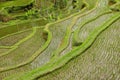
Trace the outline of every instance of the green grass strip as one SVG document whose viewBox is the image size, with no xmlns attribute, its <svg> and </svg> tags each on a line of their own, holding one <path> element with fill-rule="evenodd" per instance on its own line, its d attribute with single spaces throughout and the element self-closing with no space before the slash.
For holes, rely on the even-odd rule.
<svg viewBox="0 0 120 80">
<path fill-rule="evenodd" d="M 113 16 L 107 21 L 102 25 L 95 29 L 90 35 L 84 42 L 82 45 L 68 53 L 69 54 L 66 54 L 57 60 L 56 59 L 56 58 L 51 60 L 50 62 L 45 65 L 44 65 L 41 67 L 25 73 L 21 75 L 16 77 L 16 76 L 9 77 L 2 80 L 33 80 L 38 77 L 50 72 L 52 72 L 52 71 L 57 69 L 63 66 L 69 61 L 73 58 L 79 55 L 92 45 L 95 40 L 99 34 L 109 27 L 112 23 L 113 23 L 118 19 L 120 18 L 120 13 L 115 13 L 114 16 Z"/>
</svg>

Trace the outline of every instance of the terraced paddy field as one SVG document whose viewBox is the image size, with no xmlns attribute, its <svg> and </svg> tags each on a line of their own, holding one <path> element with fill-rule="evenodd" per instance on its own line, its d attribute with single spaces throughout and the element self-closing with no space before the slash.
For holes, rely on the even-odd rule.
<svg viewBox="0 0 120 80">
<path fill-rule="evenodd" d="M 0 63 L 0 80 L 120 80 L 120 0 L 53 0 L 49 0 L 48 2 L 44 0 L 26 0 L 19 2 L 19 0 L 12 0 L 10 1 L 5 0 L 1 1 L 0 6 Z M 6 22 L 6 18 L 8 18 L 11 14 L 15 16 Z M 8 12 L 8 16 L 2 14 L 1 11 Z M 20 13 L 18 17 L 18 14 L 21 10 L 22 16 Z M 9 10 L 13 10 L 13 12 L 9 12 Z M 46 6 L 42 4 L 49 4 Z"/>
</svg>

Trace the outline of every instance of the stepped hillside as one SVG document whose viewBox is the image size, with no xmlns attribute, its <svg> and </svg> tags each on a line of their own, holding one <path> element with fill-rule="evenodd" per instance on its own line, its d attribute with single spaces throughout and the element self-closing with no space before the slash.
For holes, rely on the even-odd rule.
<svg viewBox="0 0 120 80">
<path fill-rule="evenodd" d="M 0 0 L 0 80 L 120 80 L 120 0 Z"/>
</svg>

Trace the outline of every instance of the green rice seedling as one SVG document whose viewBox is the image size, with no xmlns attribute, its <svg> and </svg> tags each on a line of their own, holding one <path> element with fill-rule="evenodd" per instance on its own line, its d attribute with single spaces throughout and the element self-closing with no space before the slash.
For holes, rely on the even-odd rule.
<svg viewBox="0 0 120 80">
<path fill-rule="evenodd" d="M 4 56 L 8 54 L 12 51 L 18 48 L 19 45 L 24 42 L 30 38 L 34 35 L 36 31 L 33 29 L 33 32 L 29 35 L 18 42 L 13 45 L 9 46 L 0 46 L 1 48 L 5 48 L 8 49 L 6 48 L 10 49 L 4 53 L 0 54 L 0 57 Z M 2 38 L 4 38 L 3 36 Z M 9 36 L 9 35 L 8 34 L 8 36 Z"/>
<path fill-rule="evenodd" d="M 59 49 L 54 52 L 53 51 L 53 55 L 56 55 L 54 56 L 58 55 L 59 56 L 58 54 L 62 53 L 60 52 L 65 52 L 62 50 L 65 50 L 68 46 L 69 45 L 72 33 L 72 29 L 73 27 L 76 23 L 78 19 L 78 17 L 74 16 L 73 22 L 72 23 L 70 27 L 69 26 L 67 33 L 66 31 L 66 35 L 61 43 L 60 47 L 58 48 Z M 80 16 L 84 16 L 84 13 L 80 15 L 79 13 Z"/>
<path fill-rule="evenodd" d="M 32 21 L 29 20 L 25 21 L 20 21 L 22 22 L 11 25 L 8 24 L 4 26 L 0 27 L 0 33 L 1 31 L 0 38 L 9 34 L 10 34 L 21 31 L 29 29 L 35 26 L 40 26 L 41 27 L 47 23 L 48 22 L 40 19 L 36 19 Z"/>
<path fill-rule="evenodd" d="M 29 30 L 25 31 L 18 32 L 16 33 L 10 34 L 1 38 L 0 41 L 0 46 L 12 46 L 13 45 L 22 39 L 29 35 L 32 31 L 30 28 Z"/>
<path fill-rule="evenodd" d="M 0 5 L 0 9 L 8 7 L 12 7 L 15 6 L 13 7 L 21 6 L 25 6 L 35 1 L 33 0 L 26 0 L 18 1 L 20 0 L 16 0 L 14 1 L 10 1 L 1 3 Z"/>
<path fill-rule="evenodd" d="M 2 71 L 0 75 L 0 79 L 3 79 L 5 77 L 12 74 L 18 74 L 18 71 L 19 71 L 19 73 L 22 73 L 22 72 L 28 71 L 32 69 L 32 67 L 30 63 L 33 62 L 36 59 L 36 57 L 38 57 L 41 52 L 46 48 L 47 48 L 47 46 L 49 45 L 52 36 L 51 36 L 50 32 L 47 29 L 44 30 L 43 33 L 41 33 L 41 36 L 39 35 L 39 37 L 43 38 L 43 40 L 41 42 L 43 42 L 44 39 L 46 41 L 45 44 L 41 47 L 28 59 L 25 61 L 24 62 L 20 63 L 18 65 L 12 66 L 11 67 L 6 67 L 6 68 L 4 68 L 3 70 L 1 70 Z M 47 41 L 43 38 L 43 34 L 45 33 L 45 34 L 48 33 L 49 35 L 48 35 L 48 40 Z M 44 31 L 46 31 L 44 32 Z"/>
<path fill-rule="evenodd" d="M 8 26 L 32 26 L 33 23 L 35 26 L 42 26 L 45 25 L 46 23 L 49 23 L 46 20 L 43 20 L 43 19 L 34 19 L 31 21 L 31 19 L 28 19 L 28 20 L 13 20 L 13 21 L 9 21 L 9 22 L 3 23 L 2 21 L 0 25 L 0 28 L 3 28 L 3 27 L 8 27 Z M 40 22 L 38 23 L 38 22 Z M 19 16 L 18 16 L 19 17 Z M 32 22 L 32 23 L 31 23 Z M 36 24 L 36 25 L 35 24 Z M 39 24 L 39 25 L 38 25 Z"/>
<path fill-rule="evenodd" d="M 60 50 L 57 50 L 62 52 L 61 54 L 64 54 L 71 51 L 72 49 L 72 47 L 71 42 L 72 44 L 71 40 L 67 40 L 66 44 L 68 45 L 70 45 L 66 47 L 68 48 L 64 49 L 64 51 L 61 51 L 61 48 L 58 49 Z M 76 20 L 78 20 L 80 19 L 78 18 L 85 17 L 87 18 L 86 19 L 88 18 L 85 16 L 88 16 L 86 15 L 90 12 L 87 12 L 85 13 L 80 14 L 82 15 L 76 16 Z M 110 12 L 109 8 L 108 10 L 100 14 L 102 15 L 106 13 L 109 13 Z M 81 45 L 83 43 L 81 42 L 77 43 L 75 44 L 74 42 L 74 45 Z M 98 12 L 96 11 L 92 14 L 95 14 L 96 12 L 96 14 L 100 12 L 99 10 Z M 76 23 L 74 23 L 73 27 L 76 26 Z M 67 37 L 66 39 L 71 39 Z M 77 33 L 78 28 L 76 31 Z M 64 48 L 63 46 L 60 47 Z M 100 16 L 99 13 L 98 15 Z M 88 19 L 91 20 L 93 19 Z M 58 53 L 60 52 L 55 52 Z M 91 14 L 92 13 L 90 13 L 90 14 Z M 83 18 L 83 20 L 84 20 L 84 19 Z M 76 22 L 77 22 L 78 21 L 76 21 Z M 81 23 L 82 23 L 82 22 L 81 21 Z M 73 37 L 73 36 L 72 35 L 72 37 Z M 70 41 L 70 42 L 69 43 L 69 41 Z M 64 45 L 64 42 L 63 43 Z M 68 43 L 69 44 L 67 44 L 67 43 Z"/>
<path fill-rule="evenodd" d="M 10 49 L 3 48 L 0 48 L 0 54 L 4 53 Z"/>
<path fill-rule="evenodd" d="M 27 1 L 14 4 L 12 4 L 19 1 L 17 0 L 14 0 L 5 2 L 1 5 L 0 4 L 0 9 L 8 9 L 8 11 L 13 9 L 12 14 L 15 15 L 17 20 L 12 20 L 8 22 L 0 22 L 0 40 L 2 43 L 0 47 L 0 80 L 44 80 L 48 79 L 53 80 L 85 80 L 89 79 L 92 80 L 96 79 L 97 80 L 101 79 L 110 80 L 114 80 L 119 79 L 119 51 L 120 53 L 119 46 L 119 28 L 120 16 L 119 9 L 118 5 L 119 1 L 117 1 L 110 6 L 110 0 L 72 0 L 66 0 L 65 4 L 60 4 L 63 2 L 58 3 L 61 0 L 51 0 L 49 1 L 45 0 L 46 4 L 50 2 L 53 3 L 53 6 L 49 7 L 48 9 L 41 9 L 46 12 L 40 12 L 38 19 L 33 19 L 33 17 L 23 17 L 25 16 L 23 12 L 17 15 L 15 10 L 19 10 L 25 8 L 27 11 L 26 4 L 28 7 L 29 3 Z M 32 3 L 32 7 L 34 7 L 35 2 L 30 0 L 30 3 Z M 11 41 L 8 40 L 15 37 L 18 38 Z M 38 6 L 43 6 L 38 3 L 37 7 Z M 54 7 L 54 6 L 54 2 L 57 7 L 58 8 Z M 44 25 L 47 23 L 48 23 L 45 27 Z M 15 5 L 15 7 L 11 6 Z M 48 22 L 53 22 L 49 23 Z"/>
<path fill-rule="evenodd" d="M 71 19 L 73 18 L 69 18 L 73 21 L 69 27 L 68 25 L 65 36 L 61 41 L 60 45 L 58 46 L 58 50 L 57 48 L 52 54 L 52 57 L 59 57 L 59 55 L 61 52 L 62 51 L 69 45 L 69 40 L 72 33 L 72 28 L 77 20 L 76 18 Z"/>
<path fill-rule="evenodd" d="M 0 28 L 0 32 L 1 32 L 0 37 L 2 37 L 12 33 L 11 34 L 16 32 L 18 32 L 22 30 L 24 30 L 30 28 L 30 27 L 27 27 L 27 26 L 22 26 L 22 27 L 21 26 L 7 26 L 7 27 Z M 21 28 L 20 28 L 21 27 Z"/>
<path fill-rule="evenodd" d="M 53 55 L 58 55 L 59 57 L 58 53 L 59 55 L 62 51 L 64 54 L 64 50 L 68 47 L 70 46 L 67 46 L 71 43 L 70 40 L 71 42 L 72 29 L 76 23 L 78 19 L 78 16 L 74 16 L 73 22 L 69 28 L 64 39 L 63 40 L 59 48 L 57 48 L 59 49 L 54 52 L 53 51 Z M 84 14 L 79 15 L 81 14 L 78 15 L 81 16 L 87 15 L 83 13 Z M 71 50 L 69 49 L 68 49 L 69 52 Z M 72 49 L 72 48 L 71 47 L 71 49 Z M 67 50 L 66 50 L 66 51 L 67 51 Z"/>
<path fill-rule="evenodd" d="M 101 79 L 106 80 L 119 80 L 119 66 L 120 57 L 119 59 L 120 52 L 119 48 L 120 42 L 120 38 L 119 34 L 120 30 L 119 24 L 120 26 L 120 19 L 115 22 L 107 29 L 100 34 L 95 41 L 92 46 L 80 55 L 71 60 L 70 62 L 61 68 L 43 76 L 42 76 L 34 80 L 47 80 L 45 79 L 54 80 L 88 80 L 86 79 L 93 80 L 97 80 Z"/>
<path fill-rule="evenodd" d="M 52 57 L 53 56 L 60 56 L 58 54 L 64 50 L 66 49 L 69 44 L 70 40 L 70 37 L 72 33 L 72 28 L 75 24 L 77 20 L 77 18 L 78 17 L 74 16 L 73 21 L 71 25 L 72 26 L 69 26 L 66 32 L 66 35 L 62 41 L 59 48 L 54 52 L 53 53 Z M 85 14 L 81 15 L 81 16 L 85 16 L 83 15 Z M 80 15 L 80 14 L 79 13 L 79 15 Z"/>
<path fill-rule="evenodd" d="M 107 0 L 105 2 L 103 6 L 103 2 L 100 0 L 93 9 L 85 13 L 88 14 L 90 14 L 79 18 L 78 22 L 76 24 L 73 29 L 73 30 L 77 29 L 76 30 L 74 34 L 74 37 L 73 44 L 78 44 L 79 42 L 78 34 L 80 30 L 85 24 L 90 22 L 98 17 L 99 17 L 104 14 L 107 13 L 111 12 L 109 8 L 107 7 L 108 3 Z M 93 14 L 94 14 L 94 15 L 93 16 Z M 89 18 L 88 19 L 88 17 L 89 17 Z M 92 19 L 91 20 L 91 18 L 92 18 Z"/>
<path fill-rule="evenodd" d="M 40 54 L 33 62 L 28 64 L 29 65 L 30 65 L 27 70 L 35 69 L 35 68 L 40 66 L 44 64 L 50 60 L 51 54 L 55 49 L 56 51 L 56 47 L 60 44 L 62 38 L 64 38 L 64 35 L 66 31 L 65 26 L 65 22 L 66 23 L 66 27 L 68 27 L 68 25 L 70 25 L 71 20 L 70 19 L 63 21 L 64 22 L 58 22 L 58 24 L 53 24 L 49 26 L 48 24 L 49 27 L 47 28 L 50 29 L 50 33 L 48 33 L 48 37 L 49 36 L 51 36 L 49 34 L 52 34 L 52 38 L 51 42 L 46 45 L 50 45 L 48 47 L 46 46 L 47 47 L 41 54 L 39 53 Z M 16 70 L 12 70 L 12 71 L 3 72 L 3 74 L 6 73 L 14 72 Z M 23 66 L 24 67 L 20 66 L 23 68 L 23 71 L 25 67 Z M 59 41 L 55 42 L 57 38 L 57 40 Z M 50 50 L 52 51 L 50 53 L 49 49 Z M 55 33 L 60 32 L 57 34 Z M 52 32 L 53 29 L 54 32 Z M 7 74 L 10 75 L 12 74 Z M 60 24 L 62 23 L 62 25 Z M 64 26 L 62 26 L 63 24 Z M 55 43 L 57 44 L 54 44 Z M 48 52 L 49 51 L 49 54 Z"/>
<path fill-rule="evenodd" d="M 100 27 L 97 25 L 101 25 L 102 24 L 110 18 L 113 14 L 106 14 L 104 15 L 99 18 L 98 18 L 95 20 L 89 23 L 84 25 L 80 30 L 78 36 L 78 38 L 80 42 L 84 42 L 89 35 L 95 28 Z"/>
<path fill-rule="evenodd" d="M 114 22 L 119 18 L 120 18 L 120 17 L 119 13 L 115 13 L 117 14 L 113 14 L 115 15 L 113 16 L 107 21 L 102 25 L 101 26 L 101 27 L 96 28 L 84 42 L 83 44 L 69 53 L 63 56 L 57 60 L 56 59 L 56 58 L 51 60 L 48 64 L 44 65 L 41 67 L 31 71 L 22 75 L 19 75 L 20 77 L 17 76 L 16 78 L 15 76 L 13 77 L 14 76 L 10 77 L 6 78 L 5 80 L 9 80 L 10 79 L 17 80 L 15 79 L 20 80 L 32 80 L 40 76 L 41 75 L 45 74 L 54 70 L 60 67 L 61 66 L 65 65 L 69 60 L 83 52 L 89 47 L 91 46 L 91 45 L 95 40 L 98 35 L 107 28 Z M 72 54 L 73 53 L 75 54 Z"/>
<path fill-rule="evenodd" d="M 44 54 L 45 57 L 47 54 Z M 48 60 L 46 59 L 48 58 L 44 59 L 44 60 Z M 53 27 L 50 28 L 53 29 Z M 61 45 L 60 47 L 62 48 Z M 59 36 L 58 34 L 57 36 Z M 58 39 L 57 37 L 56 39 Z M 38 59 L 40 59 L 39 57 Z M 61 19 L 61 21 L 62 21 L 62 20 Z M 58 25 L 58 24 L 57 23 L 57 25 Z M 67 25 L 67 24 L 66 23 L 66 25 Z M 56 35 L 56 34 L 55 33 L 55 35 Z M 51 40 L 51 42 L 52 42 L 52 41 Z M 59 50 L 59 47 L 58 48 Z M 53 51 L 53 50 L 52 49 L 52 51 Z M 56 49 L 56 51 L 57 51 L 57 50 Z"/>
<path fill-rule="evenodd" d="M 48 23 L 48 30 L 50 30 L 50 34 L 52 35 L 51 41 L 46 49 L 42 52 L 40 56 L 38 56 L 38 58 L 34 61 L 35 62 L 30 65 L 34 65 L 33 68 L 39 67 L 41 65 L 45 64 L 50 61 L 51 57 L 53 54 L 53 52 L 59 49 L 59 45 L 61 44 L 62 40 L 65 36 L 67 30 L 67 26 L 68 28 L 71 24 L 72 19 L 70 18 L 71 19 L 67 19 L 63 21 L 59 21 L 49 25 Z"/>
<path fill-rule="evenodd" d="M 19 43 L 21 39 L 25 38 L 27 36 L 31 33 L 32 30 L 27 30 L 26 32 L 24 31 L 16 33 L 11 34 L 3 37 L 0 39 L 0 54 L 1 52 L 0 57 L 7 54 L 8 52 L 9 54 L 9 50 L 10 52 L 12 48 L 16 48 L 17 47 L 13 45 L 17 44 L 17 41 Z"/>
<path fill-rule="evenodd" d="M 44 43 L 45 42 L 42 38 L 41 40 L 41 37 L 37 37 L 41 35 L 40 31 L 41 33 L 41 29 L 39 29 L 35 31 L 33 36 L 29 38 L 28 36 L 28 40 L 26 40 L 23 42 L 15 49 L 10 52 L 8 52 L 10 53 L 1 57 L 0 58 L 1 62 L 1 66 L 0 64 L 1 68 L 5 69 L 6 67 L 6 69 L 12 66 L 14 66 L 18 64 L 22 63 L 32 56 L 34 52 L 40 48 Z M 34 43 L 31 43 L 31 41 L 34 41 Z M 8 62 L 11 61 L 12 61 L 12 63 Z M 27 55 L 28 54 L 30 55 Z M 15 56 L 12 56 L 13 55 Z"/>
</svg>

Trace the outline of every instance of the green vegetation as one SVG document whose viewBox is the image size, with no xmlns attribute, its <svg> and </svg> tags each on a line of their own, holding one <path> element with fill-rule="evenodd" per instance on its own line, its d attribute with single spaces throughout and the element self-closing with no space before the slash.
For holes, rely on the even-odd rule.
<svg viewBox="0 0 120 80">
<path fill-rule="evenodd" d="M 119 47 L 120 35 L 119 37 L 120 29 L 120 0 L 20 0 L 0 0 L 0 80 L 48 80 L 46 79 L 53 80 L 95 80 L 95 79 L 99 80 L 103 79 L 104 80 L 119 80 L 119 69 L 120 61 L 119 57 L 120 53 Z"/>
</svg>

